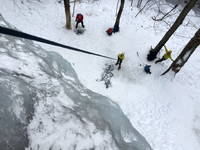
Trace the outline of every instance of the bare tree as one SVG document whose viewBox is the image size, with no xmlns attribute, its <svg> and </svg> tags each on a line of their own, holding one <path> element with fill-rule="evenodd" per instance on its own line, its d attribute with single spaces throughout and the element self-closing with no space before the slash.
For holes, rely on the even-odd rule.
<svg viewBox="0 0 200 150">
<path fill-rule="evenodd" d="M 194 36 L 188 43 L 177 58 L 176 59 L 171 65 L 162 75 L 166 74 L 170 69 L 176 73 L 178 73 L 180 70 L 184 65 L 192 54 L 200 44 L 200 29 L 198 29 L 198 30 L 195 34 Z"/>
<path fill-rule="evenodd" d="M 68 29 L 72 29 L 71 22 L 71 18 L 70 5 L 70 1 L 68 0 L 64 0 L 64 4 L 66 17 L 66 28 Z"/>
<path fill-rule="evenodd" d="M 119 27 L 121 15 L 124 7 L 125 0 L 121 0 L 121 2 L 119 10 L 115 23 L 113 30 L 113 32 L 119 32 Z"/>
<path fill-rule="evenodd" d="M 185 18 L 189 12 L 194 6 L 198 0 L 190 0 L 188 4 L 187 4 L 179 15 L 178 17 L 172 26 L 167 32 L 161 40 L 153 50 L 152 48 L 147 56 L 147 59 L 150 61 L 154 60 L 156 57 L 161 48 L 162 48 L 172 35 L 182 23 Z"/>
</svg>

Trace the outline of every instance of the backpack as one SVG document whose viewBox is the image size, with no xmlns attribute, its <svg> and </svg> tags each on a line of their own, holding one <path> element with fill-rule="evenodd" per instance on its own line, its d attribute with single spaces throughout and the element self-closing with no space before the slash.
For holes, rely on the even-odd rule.
<svg viewBox="0 0 200 150">
<path fill-rule="evenodd" d="M 106 31 L 108 35 L 112 35 L 113 30 L 114 29 L 110 28 Z"/>
</svg>

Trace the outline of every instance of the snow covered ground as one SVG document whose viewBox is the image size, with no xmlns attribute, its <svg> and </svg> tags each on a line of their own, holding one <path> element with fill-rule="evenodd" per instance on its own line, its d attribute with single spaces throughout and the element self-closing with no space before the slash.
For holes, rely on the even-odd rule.
<svg viewBox="0 0 200 150">
<path fill-rule="evenodd" d="M 133 127 L 130 121 L 124 114 L 118 104 L 106 97 L 90 90 L 84 87 L 80 82 L 76 73 L 69 62 L 60 55 L 54 52 L 46 51 L 39 46 L 30 41 L 0 34 L 0 39 L 0 95 L 0 127 L 0 147 L 4 150 L 20 150 L 24 149 L 31 150 L 53 150 L 74 149 L 81 150 L 86 149 L 95 150 L 110 149 L 117 150 L 121 149 L 126 150 L 152 150 L 145 138 Z M 10 24 L 0 15 L 1 25 L 11 28 Z"/>
<path fill-rule="evenodd" d="M 65 30 L 65 18 L 63 5 L 56 2 L 48 0 L 39 2 L 35 1 L 31 2 L 25 0 L 23 4 L 19 1 L 7 0 L 0 7 L 0 13 L 13 25 L 22 31 L 50 39 L 61 43 L 114 57 L 120 52 L 124 50 L 126 58 L 120 71 L 115 71 L 112 81 L 112 87 L 107 90 L 102 82 L 95 82 L 100 76 L 105 63 L 115 63 L 109 60 L 66 50 L 48 45 L 39 44 L 44 48 L 50 51 L 55 51 L 71 62 L 79 77 L 81 82 L 88 88 L 109 97 L 118 103 L 133 125 L 148 141 L 154 150 L 195 150 L 200 149 L 200 101 L 199 103 L 200 95 L 200 68 L 199 47 L 194 53 L 182 70 L 175 76 L 170 73 L 165 76 L 159 76 L 169 66 L 171 62 L 167 61 L 161 64 L 156 65 L 145 61 L 146 54 L 150 47 L 155 45 L 167 31 L 168 27 L 165 23 L 161 22 L 156 23 L 150 18 L 156 14 L 154 7 L 135 17 L 138 10 L 136 7 L 131 8 L 129 0 L 126 2 L 124 11 L 121 19 L 120 32 L 109 37 L 105 34 L 105 30 L 109 27 L 113 26 L 115 17 L 116 1 L 112 0 L 88 1 L 76 4 L 76 12 L 82 12 L 85 16 L 85 20 L 86 32 L 82 35 L 78 36 L 72 31 Z M 192 11 L 182 25 L 171 39 L 170 39 L 166 46 L 173 50 L 172 58 L 176 58 L 185 45 L 193 35 L 197 29 L 193 26 L 200 27 L 200 21 Z M 152 75 L 146 75 L 140 66 L 141 62 L 152 64 Z M 173 22 L 177 15 L 167 19 L 168 22 Z M 138 51 L 142 59 L 137 58 L 136 51 Z M 187 27 L 188 22 L 193 22 L 190 24 Z"/>
</svg>

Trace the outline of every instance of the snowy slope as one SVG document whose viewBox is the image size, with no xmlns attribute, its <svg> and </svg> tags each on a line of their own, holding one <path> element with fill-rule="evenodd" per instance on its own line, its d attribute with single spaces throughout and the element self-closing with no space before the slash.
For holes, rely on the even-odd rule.
<svg viewBox="0 0 200 150">
<path fill-rule="evenodd" d="M 130 2 L 126 1 L 125 10 L 122 15 L 121 26 L 121 32 L 111 37 L 106 37 L 105 30 L 112 26 L 114 22 L 116 2 L 113 0 L 108 1 L 104 0 L 92 2 L 77 3 L 76 12 L 82 12 L 85 16 L 86 31 L 84 35 L 78 36 L 71 31 L 67 31 L 64 27 L 65 21 L 63 6 L 55 1 L 41 1 L 41 3 L 35 2 L 20 4 L 19 2 L 8 0 L 1 7 L 0 11 L 6 18 L 10 22 L 21 30 L 30 33 L 73 46 L 114 57 L 123 50 L 127 56 L 122 66 L 122 70 L 114 72 L 114 77 L 112 80 L 113 87 L 106 90 L 102 82 L 95 82 L 99 78 L 105 63 L 115 63 L 108 60 L 91 56 L 76 53 L 42 44 L 39 44 L 46 49 L 57 52 L 72 63 L 83 84 L 90 89 L 109 97 L 120 105 L 125 113 L 131 121 L 134 127 L 140 131 L 147 139 L 153 149 L 158 150 L 195 150 L 200 149 L 199 138 L 199 131 L 200 127 L 199 114 L 200 83 L 199 80 L 200 76 L 199 55 L 199 47 L 175 79 L 172 73 L 162 77 L 159 75 L 170 65 L 170 61 L 156 65 L 152 63 L 152 70 L 153 74 L 150 76 L 145 74 L 140 66 L 141 60 L 137 58 L 136 52 L 139 51 L 142 61 L 146 62 L 146 54 L 151 46 L 155 46 L 167 30 L 168 26 L 162 22 L 154 23 L 150 17 L 156 15 L 155 8 L 152 8 L 135 18 L 138 9 L 134 7 L 130 9 Z M 197 29 L 190 24 L 186 26 L 189 21 L 198 28 L 200 27 L 200 22 L 193 12 L 191 12 L 184 23 L 166 45 L 173 50 L 173 58 L 175 58 L 193 35 Z M 172 23 L 177 15 L 167 19 L 168 22 Z M 170 9 L 166 6 L 166 10 Z M 6 11 L 9 9 L 14 11 Z"/>
</svg>

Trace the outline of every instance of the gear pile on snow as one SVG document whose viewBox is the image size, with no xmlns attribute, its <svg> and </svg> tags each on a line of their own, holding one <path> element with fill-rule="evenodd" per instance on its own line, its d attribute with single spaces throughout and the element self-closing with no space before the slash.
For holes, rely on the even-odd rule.
<svg viewBox="0 0 200 150">
<path fill-rule="evenodd" d="M 103 70 L 103 74 L 102 72 L 101 79 L 98 81 L 104 81 L 106 88 L 107 88 L 111 87 L 112 83 L 111 85 L 111 78 L 115 75 L 113 74 L 114 66 L 113 64 L 105 64 L 105 68 Z"/>
</svg>

